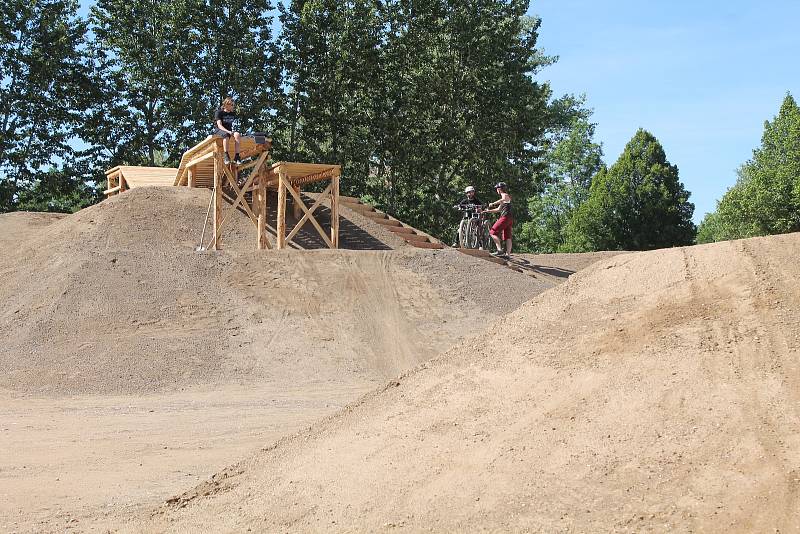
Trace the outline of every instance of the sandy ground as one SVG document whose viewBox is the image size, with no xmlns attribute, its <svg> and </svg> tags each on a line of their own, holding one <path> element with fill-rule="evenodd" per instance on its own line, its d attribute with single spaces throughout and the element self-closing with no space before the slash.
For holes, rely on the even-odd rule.
<svg viewBox="0 0 800 534">
<path fill-rule="evenodd" d="M 100 523 L 141 514 L 239 459 L 328 415 L 473 334 L 478 336 L 488 324 L 566 277 L 529 276 L 452 251 L 423 251 L 400 245 L 381 228 L 360 226 L 357 217 L 346 218 L 343 246 L 383 250 L 252 252 L 252 229 L 243 217 L 232 220 L 221 253 L 195 253 L 207 201 L 205 192 L 167 188 L 135 190 L 71 216 L 22 213 L 0 215 L 0 243 L 13 253 L 0 258 L 0 326 L 6 334 L 0 352 L 0 529 L 12 532 L 95 530 Z M 544 267 L 565 273 L 573 266 L 560 257 Z M 512 294 L 497 298 L 497 287 L 507 288 Z"/>
<path fill-rule="evenodd" d="M 94 525 L 135 532 L 481 531 L 504 532 L 800 532 L 800 269 L 800 233 L 783 236 L 617 256 L 591 266 L 495 322 L 491 344 L 479 346 L 469 339 L 338 413 L 234 465 L 163 506 L 155 516 L 96 517 Z"/>
</svg>

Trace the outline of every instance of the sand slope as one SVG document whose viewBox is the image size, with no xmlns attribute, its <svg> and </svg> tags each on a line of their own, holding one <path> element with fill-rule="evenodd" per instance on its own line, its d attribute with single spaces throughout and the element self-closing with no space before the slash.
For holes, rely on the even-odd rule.
<svg viewBox="0 0 800 534">
<path fill-rule="evenodd" d="M 254 451 L 314 422 L 473 334 L 476 350 L 492 341 L 483 331 L 487 325 L 573 272 L 543 258 L 527 264 L 524 274 L 449 250 L 415 250 L 376 224 L 343 209 L 342 246 L 354 250 L 254 251 L 254 230 L 246 216 L 235 217 L 226 228 L 223 252 L 195 253 L 208 201 L 208 191 L 173 188 L 139 188 L 72 215 L 17 213 L 0 215 L 0 242 L 9 253 L 0 256 L 0 327 L 4 335 L 0 350 L 0 531 L 24 532 L 79 531 L 90 529 L 87 517 L 131 515 L 155 506 Z"/>
<path fill-rule="evenodd" d="M 67 217 L 12 213 L 1 218 L 13 254 L 0 257 L 0 328 L 8 333 L 0 350 L 0 391 L 40 395 L 141 393 L 181 389 L 191 385 L 309 379 L 342 381 L 345 375 L 371 379 L 392 376 L 439 353 L 465 332 L 483 328 L 485 321 L 515 308 L 533 294 L 553 285 L 551 281 L 523 276 L 450 251 L 424 251 L 408 248 L 371 251 L 253 251 L 255 235 L 247 217 L 239 215 L 227 226 L 222 253 L 194 251 L 202 226 L 209 192 L 175 188 L 139 188 Z M 355 227 L 343 239 L 343 246 L 361 246 L 375 236 Z M 513 287 L 515 297 L 501 301 L 487 297 L 501 281 Z M 475 296 L 468 300 L 460 292 L 466 289 Z M 429 269 L 417 268 L 426 261 L 434 265 Z"/>
<path fill-rule="evenodd" d="M 166 532 L 386 531 L 636 531 L 791 532 L 800 529 L 800 266 L 800 234 L 621 256 L 597 263 L 495 323 L 491 346 L 468 341 L 336 415 L 243 461 L 172 501 L 158 515 L 116 525 L 126 531 Z"/>
</svg>

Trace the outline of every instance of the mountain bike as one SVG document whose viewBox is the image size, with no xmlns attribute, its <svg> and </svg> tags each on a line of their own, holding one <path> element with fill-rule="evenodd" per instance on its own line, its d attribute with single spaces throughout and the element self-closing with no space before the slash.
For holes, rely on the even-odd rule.
<svg viewBox="0 0 800 534">
<path fill-rule="evenodd" d="M 464 213 L 463 217 L 459 224 L 458 233 L 458 244 L 462 248 L 490 250 L 491 239 L 489 234 L 490 224 L 480 205 L 472 204 L 465 205 L 456 205 L 455 208 Z"/>
</svg>

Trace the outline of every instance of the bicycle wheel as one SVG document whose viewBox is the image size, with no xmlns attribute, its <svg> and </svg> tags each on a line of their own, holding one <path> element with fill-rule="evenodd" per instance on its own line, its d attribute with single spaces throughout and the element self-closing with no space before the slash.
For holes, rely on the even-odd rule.
<svg viewBox="0 0 800 534">
<path fill-rule="evenodd" d="M 479 245 L 480 231 L 477 219 L 472 218 L 469 223 L 468 234 L 468 240 L 469 248 L 473 249 L 477 249 Z"/>
<path fill-rule="evenodd" d="M 479 246 L 484 250 L 491 250 L 491 237 L 489 233 L 490 228 L 489 221 L 485 220 L 481 222 L 479 230 L 480 237 L 479 242 Z"/>
<path fill-rule="evenodd" d="M 459 247 L 463 248 L 467 248 L 467 243 L 468 219 L 462 219 L 459 225 L 458 232 L 458 241 Z"/>
</svg>

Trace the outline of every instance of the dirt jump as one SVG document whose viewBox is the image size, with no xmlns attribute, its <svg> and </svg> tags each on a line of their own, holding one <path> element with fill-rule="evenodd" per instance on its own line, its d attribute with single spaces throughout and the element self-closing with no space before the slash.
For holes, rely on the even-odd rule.
<svg viewBox="0 0 800 534">
<path fill-rule="evenodd" d="M 340 250 L 252 251 L 246 239 L 249 221 L 232 221 L 223 251 L 194 252 L 209 193 L 198 189 L 137 188 L 70 216 L 20 213 L 0 216 L 0 243 L 13 253 L 0 257 L 0 325 L 5 333 L 0 362 L 0 527 L 11 532 L 565 531 L 574 532 L 636 531 L 791 532 L 800 530 L 800 275 L 798 234 L 644 253 L 517 257 L 512 269 L 455 251 L 414 248 L 357 210 L 343 209 Z"/>
</svg>

